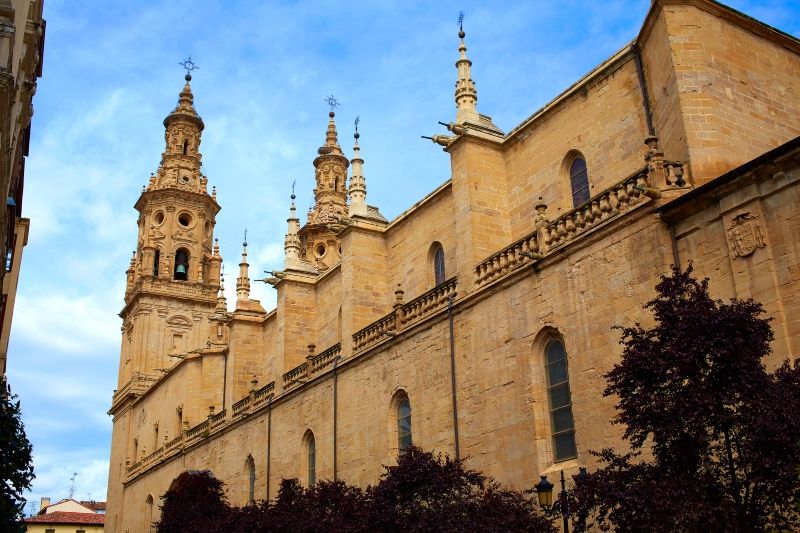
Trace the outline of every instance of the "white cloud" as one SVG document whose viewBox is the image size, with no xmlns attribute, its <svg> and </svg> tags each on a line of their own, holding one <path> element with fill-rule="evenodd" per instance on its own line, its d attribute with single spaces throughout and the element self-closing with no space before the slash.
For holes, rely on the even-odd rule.
<svg viewBox="0 0 800 533">
<path fill-rule="evenodd" d="M 72 360 L 105 358 L 118 347 L 120 336 L 120 320 L 116 315 L 117 309 L 91 295 L 72 297 L 64 293 L 55 293 L 30 295 L 25 293 L 18 295 L 13 322 L 15 342 L 32 345 L 43 354 L 50 353 L 68 354 Z"/>
</svg>

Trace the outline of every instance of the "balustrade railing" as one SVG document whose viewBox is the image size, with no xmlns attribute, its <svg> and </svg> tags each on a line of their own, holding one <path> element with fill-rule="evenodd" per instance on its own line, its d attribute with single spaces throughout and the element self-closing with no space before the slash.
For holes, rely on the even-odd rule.
<svg viewBox="0 0 800 533">
<path fill-rule="evenodd" d="M 222 411 L 210 417 L 209 418 L 210 429 L 216 427 L 225 421 L 226 414 L 226 410 L 224 408 Z"/>
<path fill-rule="evenodd" d="M 396 311 L 393 311 L 377 321 L 356 332 L 352 335 L 353 341 L 353 352 L 359 351 L 377 342 L 386 336 L 392 336 L 396 331 L 397 326 Z"/>
<path fill-rule="evenodd" d="M 486 259 L 477 265 L 475 269 L 476 284 L 481 285 L 503 275 L 505 273 L 532 261 L 541 253 L 536 231 L 520 239 Z"/>
<path fill-rule="evenodd" d="M 644 200 L 647 196 L 660 194 L 648 184 L 649 170 L 645 167 L 618 183 L 597 194 L 583 204 L 551 221 L 547 220 L 544 215 L 545 205 L 537 206 L 536 230 L 482 261 L 475 267 L 475 283 L 479 286 L 501 277 L 525 264 L 541 259 L 548 252 L 573 240 L 595 227 L 609 220 L 617 217 L 628 209 Z M 664 175 L 677 182 L 683 180 L 684 170 L 682 163 L 664 162 Z"/>
<path fill-rule="evenodd" d="M 275 382 L 273 381 L 268 384 L 260 389 L 256 390 L 254 394 L 253 393 L 254 406 L 257 406 L 266 401 L 269 396 L 274 394 Z"/>
<path fill-rule="evenodd" d="M 190 439 L 199 436 L 208 429 L 208 420 L 204 420 L 204 421 L 198 424 L 192 428 L 187 431 L 186 435 L 187 439 Z"/>
<path fill-rule="evenodd" d="M 411 324 L 422 317 L 445 306 L 448 299 L 452 296 L 456 296 L 457 281 L 457 277 L 453 277 L 400 307 L 398 311 L 398 316 L 401 327 Z"/>
<path fill-rule="evenodd" d="M 310 358 L 311 368 L 311 373 L 315 374 L 332 365 L 336 357 L 341 356 L 341 342 L 334 345 L 315 356 Z"/>
<path fill-rule="evenodd" d="M 304 362 L 304 363 L 287 372 L 283 376 L 283 388 L 286 389 L 291 387 L 300 383 L 302 378 L 307 377 L 308 373 L 308 362 Z"/>
<path fill-rule="evenodd" d="M 232 409 L 234 417 L 238 416 L 247 412 L 251 402 L 251 396 L 247 395 L 242 399 L 233 404 Z"/>
</svg>

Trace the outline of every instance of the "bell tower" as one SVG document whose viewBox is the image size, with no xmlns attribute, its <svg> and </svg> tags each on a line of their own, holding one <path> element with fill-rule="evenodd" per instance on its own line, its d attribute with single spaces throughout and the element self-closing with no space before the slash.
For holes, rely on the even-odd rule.
<svg viewBox="0 0 800 533">
<path fill-rule="evenodd" d="M 138 242 L 128 271 L 124 307 L 120 315 L 123 320 L 123 335 L 120 359 L 119 384 L 112 411 L 123 401 L 125 394 L 145 390 L 189 352 L 205 347 L 210 335 L 209 316 L 214 313 L 220 281 L 221 257 L 213 246 L 214 220 L 221 207 L 216 202 L 216 191 L 207 192 L 207 178 L 201 172 L 200 142 L 204 124 L 194 107 L 190 83 L 192 74 L 187 73 L 177 105 L 165 119 L 165 147 L 158 170 L 151 175 L 135 206 L 138 213 Z"/>
<path fill-rule="evenodd" d="M 301 243 L 300 257 L 321 271 L 327 270 L 338 263 L 341 255 L 339 247 L 340 242 L 335 233 L 328 225 L 337 223 L 348 214 L 347 197 L 348 199 L 347 179 L 349 160 L 344 155 L 339 144 L 334 116 L 335 99 L 330 96 L 332 110 L 330 111 L 325 143 L 318 150 L 318 155 L 314 160 L 316 186 L 314 190 L 315 205 L 308 211 L 308 223 L 298 230 Z"/>
</svg>

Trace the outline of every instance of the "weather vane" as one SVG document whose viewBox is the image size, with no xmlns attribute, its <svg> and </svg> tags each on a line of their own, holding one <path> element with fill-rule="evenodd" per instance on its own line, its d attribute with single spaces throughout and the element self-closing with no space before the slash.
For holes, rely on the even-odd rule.
<svg viewBox="0 0 800 533">
<path fill-rule="evenodd" d="M 244 233 L 243 246 L 246 247 L 247 245 L 247 228 L 244 229 Z"/>
<path fill-rule="evenodd" d="M 178 65 L 185 69 L 187 73 L 186 75 L 191 79 L 191 72 L 200 68 L 192 61 L 191 56 L 189 56 L 186 60 L 178 63 Z"/>
<path fill-rule="evenodd" d="M 335 108 L 339 106 L 340 104 L 337 100 L 333 95 L 329 95 L 323 100 L 327 103 L 331 110 L 331 112 L 334 112 Z"/>
<path fill-rule="evenodd" d="M 460 31 L 463 31 L 464 11 L 459 11 L 458 20 L 459 27 Z"/>
<path fill-rule="evenodd" d="M 360 117 L 358 114 L 354 120 L 355 132 L 358 133 L 358 126 L 360 122 Z"/>
<path fill-rule="evenodd" d="M 295 188 L 296 180 L 293 180 L 292 187 L 291 199 L 293 200 L 296 198 L 295 193 Z"/>
</svg>

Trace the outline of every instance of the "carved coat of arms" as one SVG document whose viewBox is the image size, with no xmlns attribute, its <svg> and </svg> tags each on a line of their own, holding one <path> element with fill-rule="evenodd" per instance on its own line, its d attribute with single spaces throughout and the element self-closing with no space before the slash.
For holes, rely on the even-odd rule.
<svg viewBox="0 0 800 533">
<path fill-rule="evenodd" d="M 727 231 L 727 236 L 730 250 L 733 257 L 745 257 L 750 255 L 758 248 L 763 248 L 765 244 L 757 216 L 751 214 L 747 212 L 736 216 L 728 226 Z"/>
</svg>

